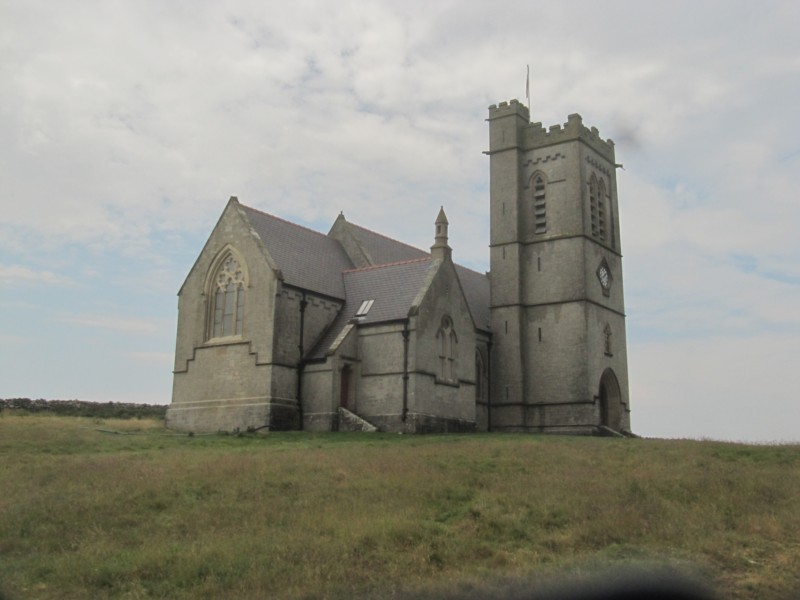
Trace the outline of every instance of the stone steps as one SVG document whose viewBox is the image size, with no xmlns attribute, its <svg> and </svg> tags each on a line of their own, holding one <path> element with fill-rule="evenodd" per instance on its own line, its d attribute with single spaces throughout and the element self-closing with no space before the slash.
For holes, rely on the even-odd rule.
<svg viewBox="0 0 800 600">
<path fill-rule="evenodd" d="M 346 432 L 377 432 L 378 428 L 354 413 L 342 407 L 338 407 L 338 430 Z"/>
</svg>

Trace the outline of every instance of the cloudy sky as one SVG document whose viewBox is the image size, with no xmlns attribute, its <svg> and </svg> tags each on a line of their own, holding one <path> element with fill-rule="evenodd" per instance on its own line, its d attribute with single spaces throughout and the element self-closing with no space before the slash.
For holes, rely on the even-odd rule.
<svg viewBox="0 0 800 600">
<path fill-rule="evenodd" d="M 432 2 L 112 1 L 0 1 L 0 396 L 168 403 L 178 289 L 230 195 L 249 205 L 326 232 L 340 210 L 357 223 L 426 249 L 432 242 L 432 223 L 442 203 L 447 210 L 455 259 L 480 271 L 488 268 L 488 209 L 487 106 L 525 95 L 525 66 L 530 63 L 533 120 L 556 125 L 575 112 L 616 142 L 623 246 L 633 429 L 646 436 L 800 442 L 800 197 L 800 2 L 687 2 Z"/>
</svg>

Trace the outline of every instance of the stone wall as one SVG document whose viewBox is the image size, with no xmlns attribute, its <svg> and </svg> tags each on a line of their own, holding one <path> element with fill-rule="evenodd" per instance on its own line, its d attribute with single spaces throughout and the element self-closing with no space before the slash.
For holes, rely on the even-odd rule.
<svg viewBox="0 0 800 600">
<path fill-rule="evenodd" d="M 412 353 L 415 357 L 412 373 L 413 401 L 409 407 L 410 412 L 422 416 L 472 423 L 473 430 L 476 419 L 475 384 L 475 360 L 476 338 L 475 328 L 452 262 L 446 260 L 441 263 L 419 307 L 414 323 L 414 333 Z M 445 318 L 450 319 L 455 338 L 453 374 L 442 373 L 441 340 L 438 336 Z"/>
<path fill-rule="evenodd" d="M 270 267 L 262 246 L 253 235 L 235 200 L 230 201 L 180 290 L 172 403 L 167 412 L 167 425 L 172 428 L 196 432 L 271 427 L 273 397 L 271 393 L 274 295 L 278 285 L 277 275 Z M 244 314 L 241 334 L 218 338 L 211 337 L 209 302 L 213 296 L 212 279 L 219 261 L 228 253 L 233 254 L 245 273 Z"/>
</svg>

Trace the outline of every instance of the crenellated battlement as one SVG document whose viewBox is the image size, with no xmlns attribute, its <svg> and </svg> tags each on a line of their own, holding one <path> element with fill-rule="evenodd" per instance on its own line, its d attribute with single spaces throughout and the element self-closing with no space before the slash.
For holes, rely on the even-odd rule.
<svg viewBox="0 0 800 600">
<path fill-rule="evenodd" d="M 511 115 L 517 115 L 525 118 L 526 122 L 530 120 L 529 111 L 527 107 L 516 99 L 513 99 L 508 102 L 502 102 L 497 105 L 492 105 L 489 107 L 490 115 L 488 120 L 491 120 Z"/>
<path fill-rule="evenodd" d="M 614 141 L 601 138 L 597 127 L 587 127 L 583 125 L 582 117 L 576 113 L 570 114 L 566 123 L 553 125 L 548 128 L 544 127 L 541 122 L 529 123 L 529 109 L 516 99 L 489 106 L 489 119 L 492 129 L 497 129 L 499 136 L 490 132 L 490 153 L 516 147 L 524 151 L 575 140 L 582 141 L 613 163 L 614 159 Z M 510 135 L 509 127 L 516 129 L 516 135 Z M 513 125 L 508 117 L 518 117 Z"/>
</svg>

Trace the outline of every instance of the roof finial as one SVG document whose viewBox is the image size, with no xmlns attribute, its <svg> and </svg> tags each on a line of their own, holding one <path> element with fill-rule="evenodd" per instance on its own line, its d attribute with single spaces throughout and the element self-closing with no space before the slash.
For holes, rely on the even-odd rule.
<svg viewBox="0 0 800 600">
<path fill-rule="evenodd" d="M 526 67 L 526 95 L 528 107 L 529 117 L 529 123 L 530 121 L 531 108 L 530 85 L 530 69 L 529 64 Z"/>
<path fill-rule="evenodd" d="M 434 259 L 444 260 L 451 259 L 452 251 L 448 244 L 448 221 L 445 213 L 443 207 L 441 207 L 435 223 L 435 242 L 431 249 L 431 254 Z"/>
</svg>

